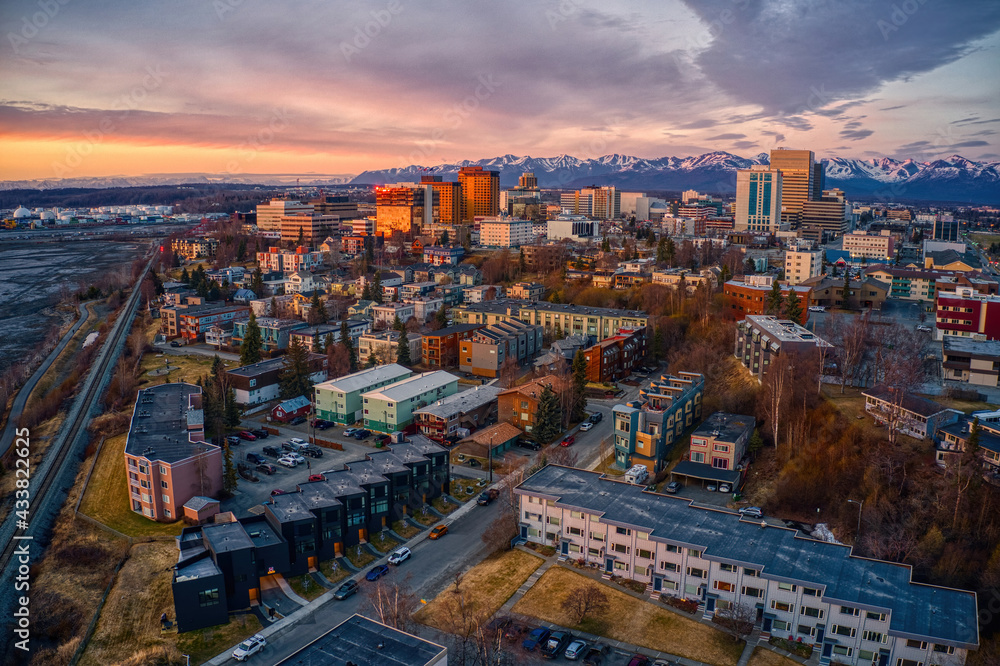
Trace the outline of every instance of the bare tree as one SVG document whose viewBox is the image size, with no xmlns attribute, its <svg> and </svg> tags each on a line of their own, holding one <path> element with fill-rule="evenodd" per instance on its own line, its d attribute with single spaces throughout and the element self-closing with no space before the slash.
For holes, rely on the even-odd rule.
<svg viewBox="0 0 1000 666">
<path fill-rule="evenodd" d="M 570 467 L 575 467 L 578 462 L 579 457 L 577 452 L 568 447 L 557 446 L 552 448 L 548 455 L 548 463 Z"/>
<path fill-rule="evenodd" d="M 869 336 L 870 322 L 869 313 L 856 316 L 839 315 L 831 317 L 828 325 L 831 341 L 838 349 L 838 368 L 841 374 L 841 392 L 844 393 L 848 382 L 854 383 L 854 379 L 860 376 L 863 370 L 870 343 Z"/>
<path fill-rule="evenodd" d="M 409 631 L 413 624 L 412 616 L 419 603 L 418 598 L 406 582 L 401 582 L 395 579 L 391 580 L 380 578 L 373 585 L 367 586 L 364 591 L 365 598 L 377 620 L 398 630 Z"/>
<path fill-rule="evenodd" d="M 499 515 L 486 529 L 481 538 L 486 545 L 493 550 L 504 550 L 509 548 L 511 540 L 517 536 L 520 523 L 520 508 L 519 497 L 513 490 L 525 478 L 525 464 L 522 458 L 518 458 L 518 462 L 514 464 L 502 482 L 498 486 L 499 494 L 497 498 L 497 503 L 499 507 Z"/>
<path fill-rule="evenodd" d="M 787 390 L 791 381 L 791 375 L 794 370 L 791 366 L 791 358 L 787 353 L 772 357 L 771 363 L 764 378 L 759 396 L 761 403 L 761 408 L 771 430 L 773 441 L 776 451 L 779 449 L 779 432 L 782 424 L 789 391 Z"/>
<path fill-rule="evenodd" d="M 607 596 L 598 583 L 590 582 L 574 589 L 565 600 L 562 605 L 563 609 L 574 616 L 578 624 L 582 623 L 588 614 L 603 612 L 607 608 L 609 603 Z"/>
<path fill-rule="evenodd" d="M 735 642 L 745 641 L 753 632 L 756 615 L 756 610 L 748 604 L 742 603 L 730 603 L 727 607 L 718 609 L 715 614 L 716 622 L 733 636 Z"/>
</svg>

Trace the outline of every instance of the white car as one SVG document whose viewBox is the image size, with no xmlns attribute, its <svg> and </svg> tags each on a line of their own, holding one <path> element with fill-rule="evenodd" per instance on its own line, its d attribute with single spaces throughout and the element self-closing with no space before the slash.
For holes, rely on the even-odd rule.
<svg viewBox="0 0 1000 666">
<path fill-rule="evenodd" d="M 298 463 L 295 459 L 291 457 L 292 453 L 281 457 L 277 459 L 278 464 L 282 465 L 286 467 L 292 468 L 296 467 Z"/>
<path fill-rule="evenodd" d="M 924 325 L 918 325 L 916 328 L 917 331 L 924 332 L 932 332 L 933 330 L 932 328 Z"/>
<path fill-rule="evenodd" d="M 306 462 L 305 458 L 301 455 L 297 453 L 288 453 L 284 456 L 293 460 L 298 464 L 305 464 Z"/>
<path fill-rule="evenodd" d="M 287 441 L 294 446 L 299 447 L 307 445 L 306 441 L 300 438 L 292 438 Z"/>
<path fill-rule="evenodd" d="M 826 310 L 825 306 L 810 306 L 809 305 L 808 310 L 812 312 L 825 312 Z"/>
<path fill-rule="evenodd" d="M 358 429 L 356 428 L 349 428 L 345 430 L 344 430 L 342 434 L 345 437 L 353 437 L 353 436 Z"/>
<path fill-rule="evenodd" d="M 580 425 L 580 431 L 588 431 L 594 427 L 594 424 L 589 421 L 586 421 Z"/>
<path fill-rule="evenodd" d="M 261 634 L 257 634 L 241 642 L 231 656 L 237 661 L 241 662 L 246 661 L 250 657 L 262 651 L 266 644 L 265 638 Z"/>
<path fill-rule="evenodd" d="M 391 554 L 388 559 L 388 564 L 398 565 L 411 557 L 411 551 L 406 547 L 400 547 Z"/>
</svg>

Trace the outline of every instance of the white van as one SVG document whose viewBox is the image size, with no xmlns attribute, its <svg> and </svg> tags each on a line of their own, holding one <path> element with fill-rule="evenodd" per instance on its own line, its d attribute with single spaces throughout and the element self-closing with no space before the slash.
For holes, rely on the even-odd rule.
<svg viewBox="0 0 1000 666">
<path fill-rule="evenodd" d="M 640 464 L 635 464 L 624 474 L 624 480 L 628 483 L 639 485 L 645 485 L 649 476 L 647 466 Z"/>
</svg>

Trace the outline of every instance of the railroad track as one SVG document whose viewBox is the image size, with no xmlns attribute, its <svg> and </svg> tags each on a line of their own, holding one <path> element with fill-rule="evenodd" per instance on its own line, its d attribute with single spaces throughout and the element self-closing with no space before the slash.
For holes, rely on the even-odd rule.
<svg viewBox="0 0 1000 666">
<path fill-rule="evenodd" d="M 39 465 L 30 470 L 30 504 L 25 527 L 16 510 L 12 510 L 0 527 L 0 543 L 4 544 L 0 557 L 0 598 L 5 600 L 0 607 L 0 617 L 9 618 L 9 607 L 14 601 L 12 577 L 19 567 L 10 563 L 17 549 L 28 543 L 32 562 L 42 553 L 39 547 L 29 546 L 37 541 L 44 541 L 61 506 L 61 502 L 53 506 L 54 496 L 53 489 L 65 490 L 72 482 L 56 485 L 59 479 L 63 477 L 67 463 L 74 452 L 79 454 L 78 442 L 85 433 L 105 385 L 119 356 L 134 317 L 141 295 L 141 285 L 156 258 L 155 251 L 133 287 L 132 291 L 102 348 L 85 378 L 83 387 L 71 406 L 65 423 Z M 7 630 L 0 637 L 0 651 L 10 652 L 8 642 L 14 638 Z"/>
</svg>

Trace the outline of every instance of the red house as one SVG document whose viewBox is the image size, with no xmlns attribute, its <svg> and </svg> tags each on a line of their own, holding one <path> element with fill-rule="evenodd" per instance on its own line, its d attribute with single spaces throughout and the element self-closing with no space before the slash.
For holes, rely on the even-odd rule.
<svg viewBox="0 0 1000 666">
<path fill-rule="evenodd" d="M 274 420 L 283 422 L 287 422 L 299 416 L 305 417 L 309 414 L 311 407 L 309 399 L 304 396 L 300 396 L 295 398 L 282 402 L 271 410 L 271 415 Z"/>
</svg>

